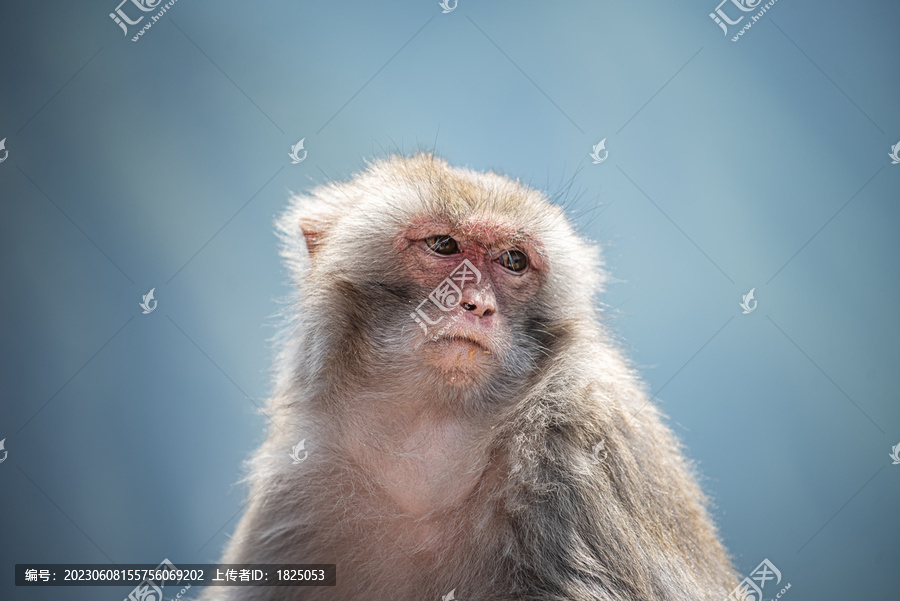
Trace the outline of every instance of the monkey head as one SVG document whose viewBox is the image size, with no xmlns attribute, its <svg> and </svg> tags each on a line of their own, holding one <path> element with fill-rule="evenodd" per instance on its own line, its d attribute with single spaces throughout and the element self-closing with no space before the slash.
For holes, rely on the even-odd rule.
<svg viewBox="0 0 900 601">
<path fill-rule="evenodd" d="M 493 387 L 520 382 L 554 354 L 569 325 L 593 315 L 593 298 L 602 277 L 596 250 L 576 236 L 561 211 L 537 191 L 500 175 L 454 168 L 429 153 L 377 161 L 347 183 L 321 186 L 295 201 L 279 225 L 286 244 L 285 253 L 303 287 L 301 311 L 323 353 L 339 353 L 358 368 L 347 372 L 360 376 L 375 365 L 405 381 L 435 380 L 446 386 L 488 385 Z M 302 237 L 308 256 L 299 246 Z"/>
</svg>

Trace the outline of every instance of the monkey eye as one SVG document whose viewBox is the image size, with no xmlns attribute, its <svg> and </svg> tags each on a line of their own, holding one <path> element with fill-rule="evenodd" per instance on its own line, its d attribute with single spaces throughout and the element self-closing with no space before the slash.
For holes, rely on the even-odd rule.
<svg viewBox="0 0 900 601">
<path fill-rule="evenodd" d="M 456 240 L 448 236 L 432 236 L 425 239 L 426 245 L 433 251 L 439 254 L 445 255 L 456 254 L 460 251 Z"/>
<path fill-rule="evenodd" d="M 508 270 L 515 272 L 522 272 L 527 266 L 527 256 L 522 251 L 514 250 L 506 250 L 495 260 Z"/>
</svg>

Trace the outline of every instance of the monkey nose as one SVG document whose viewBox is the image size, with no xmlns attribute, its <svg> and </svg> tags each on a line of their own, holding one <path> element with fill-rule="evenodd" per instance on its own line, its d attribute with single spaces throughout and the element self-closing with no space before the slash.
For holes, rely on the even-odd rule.
<svg viewBox="0 0 900 601">
<path fill-rule="evenodd" d="M 491 307 L 487 306 L 487 303 L 482 303 L 478 304 L 467 302 L 461 302 L 460 305 L 464 310 L 471 312 L 478 317 L 485 318 L 493 315 L 494 311 Z"/>
</svg>

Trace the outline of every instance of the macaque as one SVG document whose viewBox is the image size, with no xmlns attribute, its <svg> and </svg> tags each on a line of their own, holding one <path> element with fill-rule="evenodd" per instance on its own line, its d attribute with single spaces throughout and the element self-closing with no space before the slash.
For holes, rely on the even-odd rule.
<svg viewBox="0 0 900 601">
<path fill-rule="evenodd" d="M 597 248 L 577 235 L 563 213 L 540 192 L 497 174 L 452 167 L 430 153 L 377 160 L 347 183 L 323 185 L 294 199 L 278 223 L 284 256 L 297 289 L 280 344 L 274 391 L 265 413 L 273 420 L 267 438 L 250 462 L 248 506 L 222 558 L 223 563 L 336 563 L 336 587 L 208 587 L 206 600 L 475 601 L 723 601 L 738 582 L 688 460 L 597 313 L 596 298 L 606 278 Z M 305 440 L 300 457 L 291 450 Z"/>
</svg>

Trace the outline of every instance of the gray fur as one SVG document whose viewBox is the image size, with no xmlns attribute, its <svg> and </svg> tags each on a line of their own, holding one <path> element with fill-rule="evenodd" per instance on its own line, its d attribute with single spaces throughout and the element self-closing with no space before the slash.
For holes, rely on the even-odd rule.
<svg viewBox="0 0 900 601">
<path fill-rule="evenodd" d="M 459 601 L 702 601 L 722 601 L 738 582 L 706 509 L 707 503 L 676 440 L 596 314 L 595 300 L 605 278 L 597 249 L 576 235 L 560 210 L 538 192 L 501 176 L 454 168 L 429 153 L 378 161 L 346 184 L 320 186 L 306 196 L 296 196 L 278 224 L 286 260 L 298 290 L 282 340 L 274 392 L 266 410 L 276 423 L 249 466 L 249 505 L 221 561 L 228 563 L 336 563 L 338 587 L 209 587 L 203 599 L 261 601 L 298 599 L 437 601 L 452 590 Z M 510 334 L 497 353 L 503 368 L 467 385 L 454 384 L 416 362 L 420 331 L 408 314 L 431 291 L 397 266 L 391 241 L 401 227 L 424 214 L 455 224 L 473 215 L 513 219 L 526 234 L 540 240 L 544 269 L 539 290 L 507 319 Z M 305 437 L 309 458 L 295 466 L 289 455 L 292 446 Z M 592 449 L 602 439 L 606 455 L 593 462 Z M 307 240 L 316 247 L 312 259 L 307 252 Z"/>
</svg>

